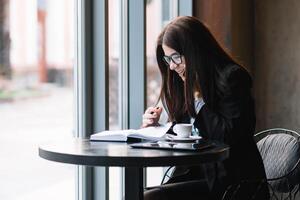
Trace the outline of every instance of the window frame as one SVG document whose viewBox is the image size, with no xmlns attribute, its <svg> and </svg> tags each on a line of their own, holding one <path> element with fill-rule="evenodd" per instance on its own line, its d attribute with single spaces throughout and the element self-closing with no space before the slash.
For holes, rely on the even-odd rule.
<svg viewBox="0 0 300 200">
<path fill-rule="evenodd" d="M 75 106 L 75 137 L 82 138 L 88 138 L 92 133 L 109 129 L 109 108 L 108 97 L 109 97 L 108 64 L 108 0 L 97 0 L 91 1 L 79 0 L 75 0 L 75 36 L 76 40 L 75 55 L 74 82 Z M 141 1 L 131 0 L 117 0 L 121 2 L 121 33 L 120 72 L 119 81 L 122 85 L 120 93 L 119 104 L 120 108 L 120 127 L 125 129 L 128 128 L 139 128 L 141 121 L 141 117 L 145 109 L 146 103 L 146 0 Z M 109 200 L 108 187 L 108 167 L 96 167 L 78 166 L 76 172 L 76 200 L 90 200 L 94 199 L 105 200 Z M 176 4 L 176 12 L 180 15 L 192 15 L 192 0 L 173 0 Z M 137 40 L 142 42 L 138 43 Z"/>
</svg>

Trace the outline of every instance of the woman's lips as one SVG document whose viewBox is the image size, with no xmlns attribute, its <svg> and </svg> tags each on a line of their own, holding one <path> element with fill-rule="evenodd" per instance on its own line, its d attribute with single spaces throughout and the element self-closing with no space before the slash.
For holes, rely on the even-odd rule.
<svg viewBox="0 0 300 200">
<path fill-rule="evenodd" d="M 185 70 L 181 70 L 179 71 L 176 72 L 180 75 L 183 75 Z"/>
</svg>

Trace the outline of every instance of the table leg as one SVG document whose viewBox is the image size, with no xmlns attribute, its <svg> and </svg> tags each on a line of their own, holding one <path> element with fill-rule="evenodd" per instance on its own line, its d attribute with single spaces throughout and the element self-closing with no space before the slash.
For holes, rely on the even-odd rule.
<svg viewBox="0 0 300 200">
<path fill-rule="evenodd" d="M 143 200 L 143 189 L 144 191 L 143 184 L 143 168 L 139 167 L 126 167 L 125 170 L 125 200 Z"/>
</svg>

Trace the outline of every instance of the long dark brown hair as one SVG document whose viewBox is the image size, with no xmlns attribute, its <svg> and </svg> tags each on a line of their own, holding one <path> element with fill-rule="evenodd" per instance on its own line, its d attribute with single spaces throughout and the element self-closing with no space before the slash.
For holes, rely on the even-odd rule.
<svg viewBox="0 0 300 200">
<path fill-rule="evenodd" d="M 156 56 L 158 64 L 162 77 L 162 85 L 160 97 L 164 106 L 167 110 L 170 121 L 182 121 L 185 116 L 196 116 L 194 104 L 194 88 L 198 86 L 201 90 L 202 96 L 205 102 L 211 109 L 215 109 L 215 105 L 216 101 L 215 97 L 216 92 L 225 92 L 227 83 L 222 72 L 225 67 L 229 65 L 233 65 L 238 64 L 226 52 L 220 45 L 205 25 L 195 18 L 187 16 L 183 16 L 177 18 L 168 24 L 162 31 L 159 36 L 157 41 Z M 185 76 L 185 80 L 184 82 L 174 70 L 170 70 L 168 65 L 163 60 L 164 52 L 161 45 L 163 44 L 175 50 L 185 57 L 186 67 Z"/>
</svg>

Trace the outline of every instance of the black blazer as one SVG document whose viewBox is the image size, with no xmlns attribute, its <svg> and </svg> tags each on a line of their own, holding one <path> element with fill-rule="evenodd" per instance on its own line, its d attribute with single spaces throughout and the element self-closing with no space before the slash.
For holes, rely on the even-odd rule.
<svg viewBox="0 0 300 200">
<path fill-rule="evenodd" d="M 253 137 L 255 129 L 255 114 L 254 101 L 251 94 L 252 81 L 250 76 L 244 68 L 236 65 L 230 65 L 219 71 L 215 78 L 216 83 L 213 83 L 214 87 L 214 98 L 206 98 L 213 99 L 214 102 L 206 102 L 197 115 L 195 119 L 194 125 L 199 131 L 201 136 L 208 139 L 215 140 L 228 144 L 230 147 L 230 157 L 222 163 L 202 165 L 203 172 L 199 173 L 199 168 L 195 167 L 190 168 L 190 176 L 204 176 L 212 186 L 212 190 L 213 197 L 210 199 L 219 199 L 229 185 L 238 183 L 242 180 L 261 179 L 266 177 L 262 160 Z M 239 199 L 246 199 L 252 194 L 254 194 L 257 184 L 250 184 L 240 190 Z M 259 199 L 268 199 L 268 191 L 266 185 L 261 188 L 261 195 Z"/>
</svg>

